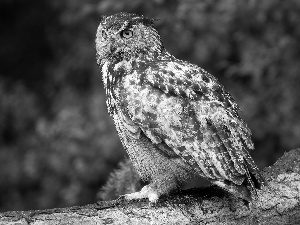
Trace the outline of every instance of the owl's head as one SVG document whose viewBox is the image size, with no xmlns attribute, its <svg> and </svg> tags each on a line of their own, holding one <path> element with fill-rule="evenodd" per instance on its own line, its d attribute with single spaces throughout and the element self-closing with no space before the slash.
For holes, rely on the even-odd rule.
<svg viewBox="0 0 300 225">
<path fill-rule="evenodd" d="M 161 41 L 160 36 L 154 27 L 154 20 L 143 16 L 131 13 L 119 13 L 107 17 L 103 17 L 98 28 L 96 36 L 96 42 L 97 60 L 98 64 L 106 60 L 111 60 L 115 61 L 128 60 L 132 58 L 149 56 L 150 57 L 158 54 L 164 49 Z"/>
</svg>

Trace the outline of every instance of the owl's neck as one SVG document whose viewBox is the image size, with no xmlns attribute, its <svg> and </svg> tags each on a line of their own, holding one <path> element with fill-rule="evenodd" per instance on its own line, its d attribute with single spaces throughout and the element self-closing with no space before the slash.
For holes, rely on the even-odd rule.
<svg viewBox="0 0 300 225">
<path fill-rule="evenodd" d="M 113 86 L 127 74 L 130 74 L 134 69 L 139 68 L 140 71 L 142 67 L 147 67 L 152 63 L 156 61 L 175 60 L 176 58 L 168 52 L 163 47 L 160 51 L 150 52 L 146 54 L 142 53 L 138 54 L 134 57 L 125 57 L 111 58 L 103 60 L 100 64 L 102 71 L 102 76 L 105 88 L 113 88 Z"/>
</svg>

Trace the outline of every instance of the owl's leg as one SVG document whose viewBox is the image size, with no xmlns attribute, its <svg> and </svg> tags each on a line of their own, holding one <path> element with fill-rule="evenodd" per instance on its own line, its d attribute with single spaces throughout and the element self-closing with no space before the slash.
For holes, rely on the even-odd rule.
<svg viewBox="0 0 300 225">
<path fill-rule="evenodd" d="M 168 194 L 172 191 L 177 189 L 178 187 L 177 181 L 174 175 L 174 174 L 169 173 L 165 173 L 163 174 L 159 174 L 159 176 L 156 176 L 152 182 L 151 181 L 149 185 L 144 186 L 141 190 L 141 191 L 125 195 L 125 199 L 130 200 L 137 199 L 148 198 L 149 202 L 154 203 L 156 203 L 160 196 L 165 195 L 163 194 Z"/>
<path fill-rule="evenodd" d="M 160 196 L 169 194 L 172 191 L 178 189 L 179 185 L 189 178 L 192 174 L 191 169 L 180 157 L 173 153 L 173 149 L 169 149 L 166 145 L 162 150 L 160 146 L 156 145 L 148 138 L 141 132 L 139 139 L 135 139 L 130 136 L 125 136 L 124 141 L 126 138 L 127 143 L 123 145 L 131 147 L 126 149 L 135 169 L 141 178 L 145 181 L 149 181 L 149 184 L 142 188 L 140 192 L 131 193 L 124 196 L 127 200 L 137 199 L 148 198 L 151 203 L 155 203 L 159 198 Z"/>
</svg>

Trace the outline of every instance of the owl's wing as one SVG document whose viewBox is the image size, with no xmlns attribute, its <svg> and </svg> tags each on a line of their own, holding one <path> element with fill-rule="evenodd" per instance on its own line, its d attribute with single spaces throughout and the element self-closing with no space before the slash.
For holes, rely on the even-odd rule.
<svg viewBox="0 0 300 225">
<path fill-rule="evenodd" d="M 239 108 L 230 95 L 225 91 L 223 87 L 214 77 L 195 65 L 180 61 L 161 61 L 142 67 L 140 71 L 133 73 L 132 77 L 128 76 L 123 90 L 122 97 L 125 108 L 124 112 L 144 133 L 153 143 L 159 146 L 165 144 L 195 170 L 199 174 L 213 181 L 228 181 L 240 186 L 248 176 L 251 187 L 258 186 L 263 182 L 259 174 L 258 169 L 247 151 L 253 148 L 250 130 L 238 114 Z M 140 86 L 131 85 L 138 77 Z"/>
</svg>

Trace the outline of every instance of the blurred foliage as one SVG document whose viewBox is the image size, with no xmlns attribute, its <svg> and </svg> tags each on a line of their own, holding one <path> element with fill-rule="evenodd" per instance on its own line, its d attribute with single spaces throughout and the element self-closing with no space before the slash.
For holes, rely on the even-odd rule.
<svg viewBox="0 0 300 225">
<path fill-rule="evenodd" d="M 256 149 L 252 154 L 260 168 L 272 164 L 283 152 L 300 146 L 300 63 L 300 1 L 261 0 L 148 0 L 64 0 L 1 0 L 0 5 L 0 147 L 0 210 L 20 210 L 70 206 L 94 202 L 98 190 L 106 181 L 110 172 L 125 153 L 121 145 L 112 122 L 107 113 L 103 88 L 100 75 L 95 60 L 94 37 L 101 15 L 109 15 L 120 11 L 135 12 L 154 18 L 161 18 L 157 23 L 157 27 L 168 50 L 177 57 L 197 64 L 216 76 L 234 97 L 244 112 L 244 118 L 252 130 Z"/>
<path fill-rule="evenodd" d="M 121 195 L 127 194 L 135 192 L 140 191 L 142 187 L 144 184 L 134 169 L 131 162 L 129 158 L 126 158 L 120 162 L 117 169 L 110 173 L 109 177 L 105 185 L 102 186 L 102 187 L 97 194 L 98 199 L 101 200 L 109 200 L 116 199 Z"/>
</svg>

